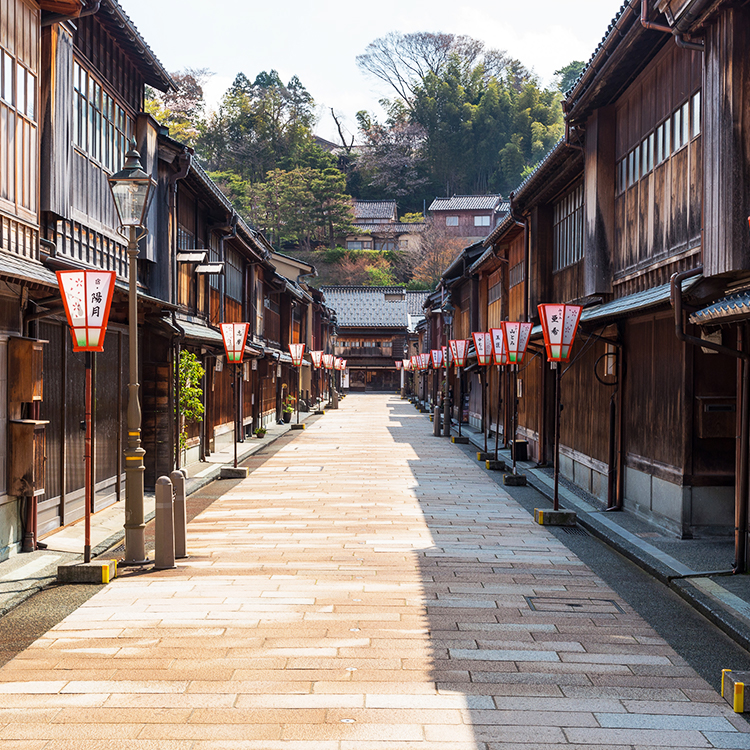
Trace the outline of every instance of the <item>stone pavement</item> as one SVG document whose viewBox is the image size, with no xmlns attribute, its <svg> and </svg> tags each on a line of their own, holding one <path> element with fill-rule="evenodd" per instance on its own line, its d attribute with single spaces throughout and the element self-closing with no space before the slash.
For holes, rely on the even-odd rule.
<svg viewBox="0 0 750 750">
<path fill-rule="evenodd" d="M 750 728 L 635 612 L 482 470 L 448 441 L 432 438 L 430 423 L 397 397 L 351 394 L 339 412 L 331 412 L 256 466 L 249 479 L 235 484 L 189 525 L 189 558 L 170 571 L 123 574 L 0 670 L 0 749 L 317 750 L 496 750 L 500 748 L 644 750 L 651 748 L 750 748 Z"/>
</svg>

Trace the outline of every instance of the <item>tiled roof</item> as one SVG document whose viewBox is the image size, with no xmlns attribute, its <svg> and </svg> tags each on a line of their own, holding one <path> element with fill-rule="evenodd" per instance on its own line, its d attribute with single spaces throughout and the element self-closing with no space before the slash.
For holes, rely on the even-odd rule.
<svg viewBox="0 0 750 750">
<path fill-rule="evenodd" d="M 409 315 L 418 316 L 423 316 L 423 305 L 430 292 L 428 291 L 407 291 L 406 294 L 407 304 L 407 308 Z"/>
<path fill-rule="evenodd" d="M 10 253 L 0 251 L 0 278 L 11 280 L 21 279 L 29 282 L 43 284 L 57 289 L 57 278 L 55 274 L 37 261 L 26 258 Z"/>
<path fill-rule="evenodd" d="M 689 319 L 692 324 L 698 325 L 716 323 L 724 323 L 730 320 L 740 318 L 745 319 L 750 318 L 750 291 L 744 291 L 729 295 L 706 307 L 692 314 Z"/>
<path fill-rule="evenodd" d="M 326 305 L 336 311 L 338 326 L 344 328 L 407 328 L 409 324 L 408 295 L 402 287 L 378 287 L 326 286 L 321 288 L 326 297 Z M 395 299 L 386 299 L 387 294 Z"/>
<path fill-rule="evenodd" d="M 353 225 L 360 229 L 375 233 L 389 233 L 393 234 L 418 233 L 423 232 L 427 224 L 424 222 L 404 223 L 400 222 L 380 223 L 376 223 L 365 221 L 355 221 Z"/>
<path fill-rule="evenodd" d="M 435 198 L 428 210 L 433 211 L 476 210 L 493 210 L 499 207 L 502 200 L 502 196 L 498 194 L 496 195 L 456 196 L 455 195 L 449 198 Z"/>
<path fill-rule="evenodd" d="M 354 206 L 355 220 L 359 222 L 365 221 L 368 219 L 392 219 L 396 214 L 397 206 L 395 201 L 388 200 L 384 201 L 370 201 L 354 200 Z"/>
</svg>

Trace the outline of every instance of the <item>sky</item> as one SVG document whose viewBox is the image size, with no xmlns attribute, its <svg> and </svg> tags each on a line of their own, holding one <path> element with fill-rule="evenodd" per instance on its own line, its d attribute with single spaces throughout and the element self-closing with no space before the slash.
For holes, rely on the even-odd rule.
<svg viewBox="0 0 750 750">
<path fill-rule="evenodd" d="M 318 119 L 316 134 L 339 143 L 331 107 L 351 133 L 356 133 L 356 113 L 362 109 L 382 115 L 378 100 L 391 95 L 385 84 L 366 75 L 355 63 L 370 42 L 392 31 L 407 33 L 420 31 L 465 34 L 484 41 L 487 47 L 503 50 L 533 70 L 546 86 L 552 83 L 555 71 L 573 60 L 588 61 L 624 0 L 429 0 L 380 0 L 362 5 L 334 0 L 284 0 L 280 3 L 234 0 L 118 0 L 167 71 L 207 68 L 214 74 L 204 88 L 209 107 L 215 107 L 239 71 L 252 80 L 259 72 L 275 69 L 285 83 L 296 74 L 316 101 Z"/>
</svg>

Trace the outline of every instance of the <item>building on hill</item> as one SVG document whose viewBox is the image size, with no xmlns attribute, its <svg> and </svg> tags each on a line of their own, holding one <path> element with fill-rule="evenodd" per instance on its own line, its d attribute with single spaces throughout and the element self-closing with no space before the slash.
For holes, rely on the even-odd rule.
<svg viewBox="0 0 750 750">
<path fill-rule="evenodd" d="M 417 251 L 419 244 L 419 238 L 425 227 L 425 222 L 407 223 L 398 221 L 397 203 L 393 200 L 370 201 L 354 200 L 354 225 L 357 231 L 346 236 L 344 246 L 350 250 L 368 250 L 387 251 L 392 250 Z"/>
<path fill-rule="evenodd" d="M 510 212 L 510 204 L 498 194 L 462 196 L 455 195 L 449 198 L 435 198 L 428 210 L 433 220 L 440 226 L 445 227 L 446 235 L 460 237 L 475 241 L 483 239 L 492 231 L 498 222 Z"/>
<path fill-rule="evenodd" d="M 335 348 L 336 356 L 347 359 L 347 369 L 344 379 L 344 388 L 361 391 L 398 391 L 401 385 L 400 375 L 394 362 L 415 353 L 416 327 L 423 316 L 422 306 L 429 292 L 408 291 L 400 287 L 325 286 L 321 288 L 329 307 L 336 310 L 337 320 L 337 340 Z"/>
</svg>

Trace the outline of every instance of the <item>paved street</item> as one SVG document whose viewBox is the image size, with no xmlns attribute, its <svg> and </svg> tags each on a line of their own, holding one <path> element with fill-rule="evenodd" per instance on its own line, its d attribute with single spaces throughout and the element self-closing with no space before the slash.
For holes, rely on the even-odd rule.
<svg viewBox="0 0 750 750">
<path fill-rule="evenodd" d="M 255 458 L 250 479 L 234 485 L 189 525 L 189 557 L 170 572 L 125 573 L 0 670 L 0 748 L 46 749 L 282 750 L 490 750 L 501 748 L 750 748 L 750 728 L 641 618 L 553 535 L 541 527 L 457 446 L 431 436 L 432 425 L 408 403 L 387 395 L 350 395 L 338 410 L 308 424 L 308 430 Z"/>
</svg>

